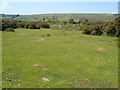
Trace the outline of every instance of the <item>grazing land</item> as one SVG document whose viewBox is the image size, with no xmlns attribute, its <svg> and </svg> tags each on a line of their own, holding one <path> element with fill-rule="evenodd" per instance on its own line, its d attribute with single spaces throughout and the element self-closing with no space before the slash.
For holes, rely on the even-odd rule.
<svg viewBox="0 0 120 90">
<path fill-rule="evenodd" d="M 27 29 L 23 28 L 25 29 L 15 29 L 15 32 L 4 32 L 2 33 L 3 37 L 2 47 L 3 61 L 2 65 L 3 73 L 3 88 L 57 88 L 117 88 L 118 86 L 118 37 L 104 36 L 106 35 L 100 36 L 83 35 L 81 31 L 67 31 L 47 29 Z"/>
</svg>

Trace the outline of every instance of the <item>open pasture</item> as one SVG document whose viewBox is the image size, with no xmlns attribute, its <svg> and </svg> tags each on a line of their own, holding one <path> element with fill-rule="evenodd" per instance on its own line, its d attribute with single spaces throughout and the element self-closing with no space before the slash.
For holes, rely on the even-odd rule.
<svg viewBox="0 0 120 90">
<path fill-rule="evenodd" d="M 38 30 L 34 29 L 33 30 L 25 29 L 16 29 L 15 32 L 4 32 L 2 33 L 3 37 L 2 48 L 2 60 L 3 58 L 2 64 L 3 78 L 2 76 L 3 82 L 3 88 L 58 88 L 117 88 L 118 84 L 118 38 L 116 37 L 99 36 L 83 35 L 81 31 L 65 31 L 46 29 L 42 29 Z"/>
</svg>

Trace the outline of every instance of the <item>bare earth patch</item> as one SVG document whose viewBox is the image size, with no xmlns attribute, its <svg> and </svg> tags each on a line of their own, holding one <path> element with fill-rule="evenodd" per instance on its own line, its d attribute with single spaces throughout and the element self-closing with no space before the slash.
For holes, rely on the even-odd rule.
<svg viewBox="0 0 120 90">
<path fill-rule="evenodd" d="M 43 71 L 48 71 L 48 68 L 43 68 Z"/>
<path fill-rule="evenodd" d="M 105 51 L 105 48 L 98 48 L 95 50 L 100 51 Z"/>
<path fill-rule="evenodd" d="M 34 64 L 33 66 L 37 67 L 40 66 L 44 66 L 44 64 Z"/>
<path fill-rule="evenodd" d="M 40 42 L 46 40 L 44 39 L 40 39 L 38 40 L 34 41 L 36 42 Z"/>
</svg>

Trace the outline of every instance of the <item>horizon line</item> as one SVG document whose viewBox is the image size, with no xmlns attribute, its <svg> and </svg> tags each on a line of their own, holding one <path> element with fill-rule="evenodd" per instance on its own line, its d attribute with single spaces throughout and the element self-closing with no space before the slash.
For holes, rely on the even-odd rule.
<svg viewBox="0 0 120 90">
<path fill-rule="evenodd" d="M 119 14 L 115 12 L 49 12 L 47 13 L 39 13 L 29 14 L 18 14 L 20 15 L 33 15 L 46 14 Z M 12 15 L 16 15 L 19 13 L 2 13 L 0 14 Z"/>
</svg>

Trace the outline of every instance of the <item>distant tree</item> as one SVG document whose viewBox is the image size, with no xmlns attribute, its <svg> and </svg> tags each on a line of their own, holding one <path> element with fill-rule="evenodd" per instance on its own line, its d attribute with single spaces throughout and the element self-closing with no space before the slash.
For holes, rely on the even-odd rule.
<svg viewBox="0 0 120 90">
<path fill-rule="evenodd" d="M 52 17 L 53 21 L 57 20 L 57 18 L 58 17 L 54 16 Z"/>
<path fill-rule="evenodd" d="M 53 20 L 55 20 L 55 16 L 53 16 Z"/>
<path fill-rule="evenodd" d="M 69 21 L 69 23 L 73 24 L 74 23 L 74 19 L 72 18 L 70 18 Z"/>
<path fill-rule="evenodd" d="M 16 16 L 19 17 L 21 15 L 17 14 Z"/>
<path fill-rule="evenodd" d="M 81 22 L 81 20 L 79 20 L 78 23 L 79 25 Z"/>
<path fill-rule="evenodd" d="M 85 19 L 85 23 L 89 22 L 89 19 Z"/>
<path fill-rule="evenodd" d="M 44 21 L 47 19 L 43 18 L 43 22 Z"/>
</svg>

